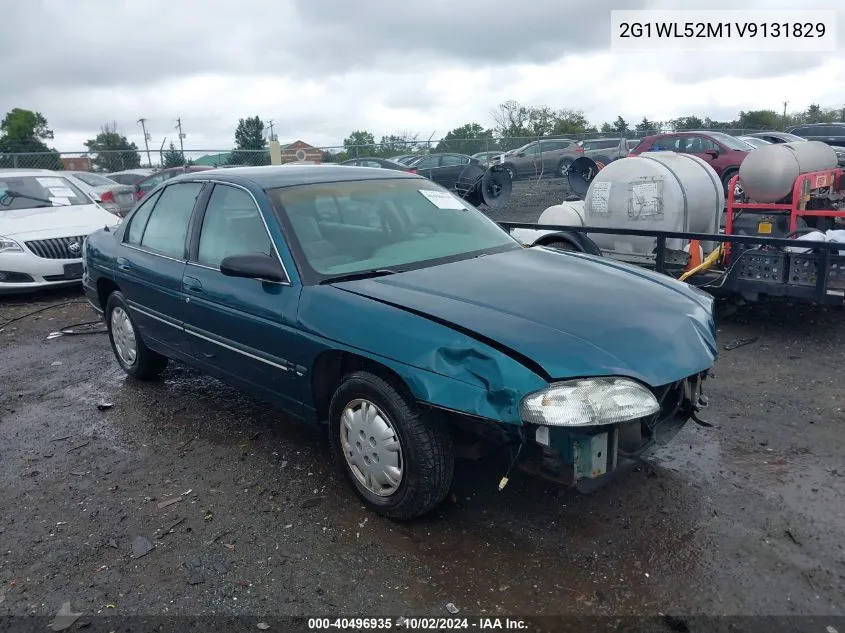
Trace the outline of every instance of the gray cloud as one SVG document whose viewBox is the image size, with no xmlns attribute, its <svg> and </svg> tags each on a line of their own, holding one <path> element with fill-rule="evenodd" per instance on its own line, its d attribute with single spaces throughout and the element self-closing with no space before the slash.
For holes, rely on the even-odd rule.
<svg viewBox="0 0 845 633">
<path fill-rule="evenodd" d="M 175 117 L 184 116 L 190 146 L 230 146 L 237 118 L 256 114 L 276 122 L 275 132 L 283 139 L 338 141 L 353 128 L 371 128 L 378 136 L 402 129 L 437 128 L 440 134 L 468 119 L 489 125 L 489 114 L 498 102 L 508 98 L 560 107 L 583 108 L 590 120 L 627 107 L 623 101 L 609 103 L 607 93 L 618 78 L 605 69 L 572 78 L 574 65 L 588 63 L 582 56 L 609 49 L 609 10 L 661 5 L 665 8 L 736 8 L 736 4 L 776 9 L 790 7 L 794 0 L 527 0 L 367 0 L 355 3 L 349 0 L 132 0 L 22 0 L 5 12 L 0 43 L 0 115 L 14 106 L 42 110 L 57 133 L 78 143 L 94 135 L 103 123 L 114 120 L 135 142 L 142 143 L 136 118 L 148 116 L 156 150 L 162 138 L 175 139 Z M 689 53 L 644 53 L 642 69 L 668 77 L 682 93 L 703 80 L 731 77 L 770 79 L 819 66 L 825 55 Z M 430 85 L 430 79 L 446 69 L 486 71 L 460 103 L 451 98 L 442 85 Z M 529 87 L 522 82 L 520 64 L 546 65 L 570 56 L 572 65 L 534 80 Z M 614 68 L 627 68 L 627 54 L 614 55 Z M 695 103 L 712 104 L 713 95 L 701 94 Z M 839 36 L 845 42 L 845 15 L 840 15 Z M 654 95 L 654 110 L 662 110 L 661 95 Z M 736 96 L 737 104 L 755 100 L 745 94 Z M 783 99 L 791 97 L 797 88 L 788 84 Z M 308 94 L 306 87 L 315 83 L 321 90 Z M 714 105 L 706 111 L 712 116 L 723 106 Z M 199 77 L 217 77 L 200 86 Z"/>
</svg>

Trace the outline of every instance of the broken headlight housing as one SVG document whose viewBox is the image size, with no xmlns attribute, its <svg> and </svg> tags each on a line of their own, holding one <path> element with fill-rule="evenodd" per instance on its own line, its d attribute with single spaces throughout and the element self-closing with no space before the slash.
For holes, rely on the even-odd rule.
<svg viewBox="0 0 845 633">
<path fill-rule="evenodd" d="M 660 405 L 652 392 L 642 384 L 631 379 L 618 377 L 596 377 L 570 380 L 554 383 L 547 388 L 527 395 L 521 400 L 520 411 L 522 420 L 528 423 L 550 426 L 575 427 L 616 424 L 652 415 L 660 411 Z"/>
</svg>

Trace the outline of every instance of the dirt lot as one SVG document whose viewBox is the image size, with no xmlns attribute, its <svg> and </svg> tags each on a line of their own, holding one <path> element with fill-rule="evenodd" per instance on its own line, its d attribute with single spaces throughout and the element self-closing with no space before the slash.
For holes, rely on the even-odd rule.
<svg viewBox="0 0 845 633">
<path fill-rule="evenodd" d="M 517 473 L 502 493 L 495 488 L 503 473 L 497 462 L 461 463 L 451 498 L 433 516 L 407 526 L 374 516 L 355 501 L 330 464 L 323 438 L 287 423 L 275 410 L 189 368 L 171 365 L 160 382 L 141 384 L 126 379 L 113 359 L 105 334 L 46 338 L 61 327 L 93 318 L 77 291 L 63 291 L 25 300 L 0 299 L 0 324 L 53 302 L 79 301 L 7 324 L 0 336 L 0 615 L 53 615 L 65 600 L 84 615 L 75 628 L 99 615 L 206 614 L 247 615 L 250 625 L 282 615 L 448 615 L 447 602 L 458 606 L 461 615 L 658 614 L 845 616 L 845 400 L 843 311 L 784 305 L 744 308 L 720 321 L 720 343 L 759 336 L 754 343 L 722 353 L 709 388 L 712 404 L 705 416 L 715 427 L 688 426 L 675 442 L 628 476 L 589 496 L 559 490 Z M 537 194 L 519 214 L 533 220 L 541 209 L 559 199 L 552 181 L 544 181 L 536 192 L 520 182 L 520 195 Z M 704 630 L 675 621 L 662 630 Z"/>
</svg>

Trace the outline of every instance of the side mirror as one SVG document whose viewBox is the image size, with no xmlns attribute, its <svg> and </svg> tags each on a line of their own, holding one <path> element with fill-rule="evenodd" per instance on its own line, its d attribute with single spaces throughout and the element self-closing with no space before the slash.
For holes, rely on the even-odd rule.
<svg viewBox="0 0 845 633">
<path fill-rule="evenodd" d="M 232 255 L 223 259 L 220 265 L 222 275 L 233 277 L 257 279 L 274 282 L 284 282 L 288 281 L 282 266 L 274 257 L 262 254 Z"/>
<path fill-rule="evenodd" d="M 705 153 L 709 155 L 713 159 L 717 158 L 720 154 L 721 153 L 717 150 L 707 150 Z"/>
<path fill-rule="evenodd" d="M 519 157 L 525 157 L 525 152 L 520 152 L 516 155 Z"/>
</svg>

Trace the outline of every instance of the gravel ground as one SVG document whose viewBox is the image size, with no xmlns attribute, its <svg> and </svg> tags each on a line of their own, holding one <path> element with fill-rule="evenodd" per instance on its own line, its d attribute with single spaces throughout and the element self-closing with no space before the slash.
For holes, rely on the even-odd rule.
<svg viewBox="0 0 845 633">
<path fill-rule="evenodd" d="M 720 343 L 757 337 L 754 343 L 722 353 L 709 388 L 712 403 L 705 416 L 715 427 L 688 426 L 674 442 L 627 476 L 589 496 L 562 491 L 516 472 L 502 493 L 495 488 L 503 472 L 496 461 L 459 463 L 453 494 L 434 515 L 411 524 L 395 524 L 365 511 L 334 471 L 322 436 L 288 423 L 274 409 L 189 368 L 172 365 L 158 382 L 142 384 L 126 379 L 114 361 L 105 334 L 46 338 L 53 330 L 93 318 L 86 304 L 72 303 L 0 327 L 0 614 L 52 616 L 66 600 L 84 616 L 75 626 L 97 621 L 97 615 L 210 614 L 247 617 L 248 626 L 283 615 L 449 615 L 446 603 L 454 603 L 463 615 L 785 615 L 845 616 L 845 475 L 841 368 L 845 365 L 842 311 L 783 304 L 743 307 L 720 320 Z M 558 180 L 518 184 L 507 218 L 534 220 L 542 209 L 562 198 Z M 82 299 L 73 289 L 24 300 L 0 299 L 0 324 L 45 305 Z M 705 630 L 673 622 L 675 630 Z"/>
</svg>

